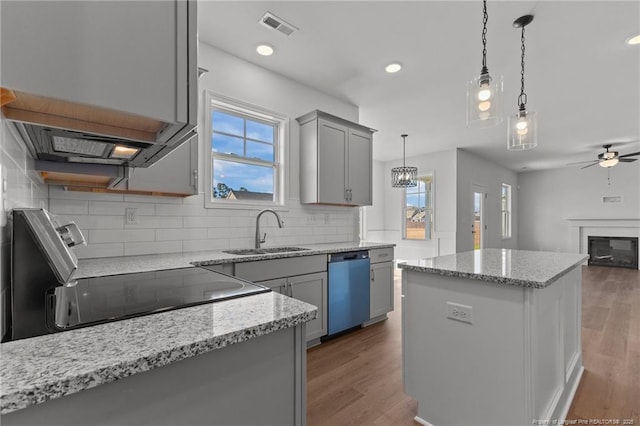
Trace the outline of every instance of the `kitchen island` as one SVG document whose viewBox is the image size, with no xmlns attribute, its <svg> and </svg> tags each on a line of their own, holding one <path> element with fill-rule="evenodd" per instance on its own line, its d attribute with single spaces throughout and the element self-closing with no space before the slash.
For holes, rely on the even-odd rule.
<svg viewBox="0 0 640 426">
<path fill-rule="evenodd" d="M 581 254 L 553 253 L 499 249 L 484 249 L 451 255 L 402 263 L 402 303 L 404 380 L 406 393 L 418 400 L 418 414 L 415 420 L 426 425 L 529 425 L 547 421 L 560 420 L 566 415 L 583 371 L 580 333 L 581 329 L 581 265 L 588 257 Z"/>
</svg>

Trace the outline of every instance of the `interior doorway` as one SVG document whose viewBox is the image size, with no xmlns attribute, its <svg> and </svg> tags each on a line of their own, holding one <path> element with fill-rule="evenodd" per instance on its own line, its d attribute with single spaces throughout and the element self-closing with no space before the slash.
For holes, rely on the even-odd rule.
<svg viewBox="0 0 640 426">
<path fill-rule="evenodd" d="M 484 248 L 484 232 L 485 228 L 484 223 L 484 206 L 486 197 L 486 193 L 474 188 L 473 196 L 472 215 L 472 225 L 473 249 L 476 250 Z"/>
</svg>

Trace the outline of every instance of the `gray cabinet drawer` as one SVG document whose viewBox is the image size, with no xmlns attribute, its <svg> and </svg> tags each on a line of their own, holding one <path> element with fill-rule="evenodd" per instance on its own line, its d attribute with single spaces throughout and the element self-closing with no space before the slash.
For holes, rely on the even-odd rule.
<svg viewBox="0 0 640 426">
<path fill-rule="evenodd" d="M 389 248 L 373 249 L 369 250 L 370 263 L 377 263 L 382 262 L 393 261 L 394 257 L 394 247 Z"/>
<path fill-rule="evenodd" d="M 235 263 L 235 276 L 253 282 L 313 273 L 318 272 L 322 272 L 327 270 L 327 256 L 323 254 L 321 255 L 302 256 L 298 257 L 264 260 L 248 262 Z"/>
</svg>

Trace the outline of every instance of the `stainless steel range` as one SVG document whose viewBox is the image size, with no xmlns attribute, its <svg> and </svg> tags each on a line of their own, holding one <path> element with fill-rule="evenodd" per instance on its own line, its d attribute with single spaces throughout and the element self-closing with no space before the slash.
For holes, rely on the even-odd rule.
<svg viewBox="0 0 640 426">
<path fill-rule="evenodd" d="M 84 238 L 75 223 L 61 225 L 55 216 L 42 209 L 13 209 L 12 216 L 11 322 L 4 340 L 15 340 L 175 309 L 271 291 L 271 289 L 201 267 L 186 268 L 89 278 L 74 280 L 73 274 L 77 268 L 77 260 L 72 247 L 84 243 Z"/>
</svg>

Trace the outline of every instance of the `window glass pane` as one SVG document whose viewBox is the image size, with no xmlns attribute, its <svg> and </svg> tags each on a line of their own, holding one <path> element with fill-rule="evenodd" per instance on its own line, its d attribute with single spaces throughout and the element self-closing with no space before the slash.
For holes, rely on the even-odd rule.
<svg viewBox="0 0 640 426">
<path fill-rule="evenodd" d="M 273 143 L 274 130 L 274 126 L 272 125 L 262 123 L 248 120 L 246 122 L 246 138 L 253 139 L 265 142 Z"/>
<path fill-rule="evenodd" d="M 424 209 L 420 209 L 412 206 L 407 206 L 405 210 L 406 224 L 406 239 L 425 239 L 425 230 Z"/>
<path fill-rule="evenodd" d="M 218 111 L 214 111 L 212 114 L 212 129 L 215 131 L 222 132 L 243 137 L 244 137 L 244 119 L 239 117 L 222 112 Z"/>
<path fill-rule="evenodd" d="M 274 146 L 270 144 L 263 143 L 257 142 L 247 141 L 246 148 L 246 157 L 250 158 L 254 158 L 267 161 L 273 162 L 275 159 Z"/>
<path fill-rule="evenodd" d="M 431 239 L 432 219 L 433 221 L 432 176 L 418 177 L 418 186 L 411 188 L 407 188 L 405 196 L 406 202 L 404 214 L 405 226 L 404 231 L 406 239 Z"/>
<path fill-rule="evenodd" d="M 235 137 L 219 134 L 214 132 L 212 136 L 212 149 L 214 152 L 244 156 L 244 144 L 243 139 Z"/>
<path fill-rule="evenodd" d="M 275 169 L 272 167 L 267 167 L 222 160 L 218 159 L 213 159 L 213 197 L 242 201 L 247 200 L 274 201 L 274 187 Z"/>
</svg>

